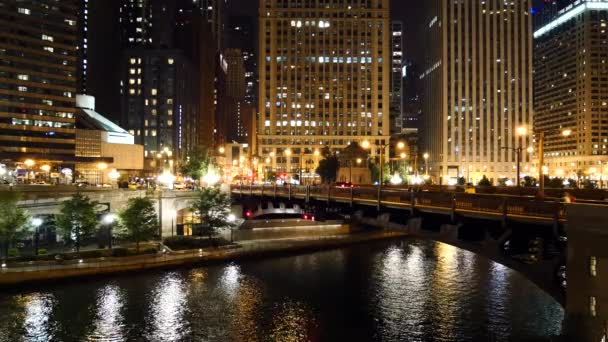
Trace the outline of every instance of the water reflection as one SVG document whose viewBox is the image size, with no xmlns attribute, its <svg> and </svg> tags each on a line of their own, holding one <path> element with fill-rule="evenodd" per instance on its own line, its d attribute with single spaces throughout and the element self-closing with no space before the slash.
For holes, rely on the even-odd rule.
<svg viewBox="0 0 608 342">
<path fill-rule="evenodd" d="M 88 338 L 89 341 L 125 341 L 124 330 L 123 306 L 125 305 L 123 296 L 117 285 L 109 285 L 99 290 L 97 298 L 95 320 L 93 323 L 94 330 Z"/>
<path fill-rule="evenodd" d="M 188 270 L 150 272 L 47 286 L 40 293 L 18 294 L 0 294 L 0 342 L 27 341 L 346 341 L 437 341 L 486 340 L 492 330 L 497 340 L 521 340 L 527 337 L 543 337 L 559 334 L 564 311 L 554 300 L 514 271 L 471 253 L 446 245 L 427 241 L 405 240 L 400 242 L 384 242 L 310 254 L 197 268 Z"/>
<path fill-rule="evenodd" d="M 25 339 L 29 341 L 47 341 L 51 339 L 53 335 L 51 332 L 49 322 L 54 307 L 53 296 L 48 294 L 34 293 L 22 297 L 20 303 L 25 308 L 24 312 L 23 327 L 25 331 Z"/>
<path fill-rule="evenodd" d="M 162 278 L 157 284 L 152 294 L 152 305 L 149 311 L 147 318 L 152 330 L 149 336 L 149 340 L 169 341 L 179 341 L 184 340 L 185 336 L 189 333 L 189 326 L 188 322 L 184 320 L 184 315 L 187 309 L 185 305 L 186 302 L 187 290 L 181 275 L 175 272 L 171 272 Z"/>
</svg>

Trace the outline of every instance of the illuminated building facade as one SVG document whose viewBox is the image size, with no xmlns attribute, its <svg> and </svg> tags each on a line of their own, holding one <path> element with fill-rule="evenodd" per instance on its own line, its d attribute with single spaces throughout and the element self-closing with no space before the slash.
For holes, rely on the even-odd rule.
<svg viewBox="0 0 608 342">
<path fill-rule="evenodd" d="M 520 147 L 527 148 L 532 142 L 532 135 L 517 136 L 516 127 L 525 126 L 531 131 L 533 122 L 532 79 L 532 23 L 529 0 L 507 2 L 500 0 L 474 1 L 431 0 L 427 2 L 428 19 L 424 24 L 426 47 L 425 64 L 420 76 L 424 84 L 421 132 L 421 153 L 429 153 L 429 169 L 436 182 L 453 182 L 459 177 L 465 177 L 467 181 L 476 183 L 484 174 L 495 183 L 500 179 L 516 179 L 516 153 L 513 149 Z M 521 161 L 529 165 L 530 155 L 524 153 Z"/>
<path fill-rule="evenodd" d="M 393 21 L 391 25 L 391 82 L 390 105 L 390 120 L 391 134 L 395 134 L 400 133 L 403 126 L 403 104 L 402 100 L 403 96 L 403 80 L 404 74 L 403 70 L 404 66 L 403 59 L 403 23 L 399 21 Z"/>
<path fill-rule="evenodd" d="M 27 1 L 12 1 L 0 0 L 0 160 L 22 161 L 26 158 L 58 162 L 74 160 L 75 154 L 75 98 L 77 86 L 78 53 L 76 49 L 78 33 L 77 19 L 78 5 L 76 1 L 35 0 Z"/>
<path fill-rule="evenodd" d="M 562 4 L 558 11 L 553 5 L 547 10 L 551 13 L 541 15 L 534 32 L 535 54 L 535 129 L 546 132 L 545 160 L 549 175 L 581 181 L 586 180 L 605 181 L 608 173 L 608 66 L 606 62 L 608 58 L 608 1 L 587 1 L 581 0 Z M 573 133 L 567 137 L 561 136 L 560 131 L 569 129 Z"/>
<path fill-rule="evenodd" d="M 341 0 L 313 1 L 289 0 L 261 0 L 259 11 L 259 111 L 257 143 L 258 154 L 263 160 L 270 158 L 273 170 L 286 171 L 292 175 L 302 167 L 307 173 L 316 165 L 314 152 L 326 147 L 336 150 L 344 148 L 351 142 L 370 141 L 375 147 L 371 154 L 377 154 L 380 145 L 389 141 L 389 109 L 391 69 L 391 51 L 389 7 L 389 0 Z"/>
</svg>

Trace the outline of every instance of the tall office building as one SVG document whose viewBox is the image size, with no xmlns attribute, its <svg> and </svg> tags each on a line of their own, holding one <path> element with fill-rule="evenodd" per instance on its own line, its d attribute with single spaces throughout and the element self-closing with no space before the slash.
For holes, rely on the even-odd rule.
<svg viewBox="0 0 608 342">
<path fill-rule="evenodd" d="M 390 105 L 390 133 L 395 134 L 400 133 L 403 126 L 403 106 L 402 97 L 404 72 L 403 53 L 403 23 L 399 21 L 393 21 L 391 24 L 391 82 Z"/>
<path fill-rule="evenodd" d="M 286 170 L 292 174 L 301 164 L 305 172 L 314 168 L 317 159 L 314 152 L 323 148 L 342 149 L 352 142 L 370 141 L 375 147 L 373 153 L 378 153 L 380 145 L 389 141 L 390 47 L 389 0 L 339 0 L 313 1 L 289 0 L 283 1 L 261 0 L 259 11 L 259 88 L 258 153 L 263 159 L 271 157 L 273 169 Z"/>
<path fill-rule="evenodd" d="M 403 103 L 402 112 L 403 114 L 402 129 L 407 130 L 417 130 L 419 127 L 419 122 L 422 112 L 422 103 L 421 90 L 419 78 L 419 72 L 415 65 L 411 62 L 404 62 L 403 71 L 403 87 L 402 94 L 403 98 L 402 103 Z"/>
<path fill-rule="evenodd" d="M 206 24 L 202 17 L 202 11 L 197 4 L 189 0 L 172 0 L 138 1 L 124 0 L 120 9 L 119 22 L 123 49 L 120 71 L 121 103 L 121 125 L 135 136 L 135 142 L 144 145 L 146 156 L 150 158 L 166 153 L 173 159 L 180 159 L 192 148 L 206 141 L 200 137 L 202 116 L 201 102 L 205 97 L 200 95 L 202 82 L 199 76 L 203 59 L 199 51 L 202 39 L 202 31 Z M 212 129 L 207 129 L 208 136 L 213 136 Z"/>
<path fill-rule="evenodd" d="M 246 103 L 252 105 L 257 105 L 257 85 L 258 81 L 257 72 L 257 56 L 255 51 L 257 42 L 255 34 L 255 29 L 254 18 L 247 16 L 232 16 L 227 19 L 227 24 L 225 28 L 224 39 L 224 48 L 236 48 L 240 49 L 242 53 L 245 72 L 246 91 L 245 96 Z"/>
<path fill-rule="evenodd" d="M 75 98 L 77 86 L 78 53 L 76 49 L 78 33 L 78 5 L 77 1 L 36 0 L 24 1 L 0 0 L 0 160 L 22 161 L 27 158 L 43 161 L 61 162 L 75 160 Z"/>
<path fill-rule="evenodd" d="M 556 11 L 554 6 L 548 7 L 549 14 L 541 13 L 534 34 L 535 52 L 535 126 L 537 130 L 545 132 L 545 164 L 548 168 L 549 175 L 580 180 L 589 179 L 598 181 L 606 179 L 608 168 L 608 117 L 606 113 L 608 109 L 608 67 L 606 63 L 608 56 L 608 47 L 605 42 L 608 38 L 608 1 L 584 1 L 578 1 L 562 2 L 560 11 Z M 560 132 L 567 129 L 573 131 L 569 137 L 562 136 Z"/>
<path fill-rule="evenodd" d="M 79 53 L 78 78 L 78 94 L 87 94 L 88 68 L 88 57 L 89 17 L 89 0 L 79 0 L 78 25 L 79 32 L 77 49 Z"/>
<path fill-rule="evenodd" d="M 429 153 L 429 171 L 436 181 L 453 182 L 459 177 L 464 177 L 471 182 L 476 182 L 484 175 L 496 182 L 500 179 L 508 178 L 515 182 L 516 174 L 516 148 L 521 147 L 525 150 L 532 142 L 533 105 L 532 96 L 532 23 L 529 0 L 522 0 L 507 2 L 500 0 L 474 1 L 429 0 L 426 4 L 428 8 L 428 19 L 424 24 L 427 45 L 424 70 L 420 77 L 424 83 L 423 106 L 422 142 L 421 153 Z M 525 125 L 529 132 L 524 136 L 518 136 L 515 129 Z M 529 167 L 530 156 L 524 152 L 522 169 Z"/>
<path fill-rule="evenodd" d="M 228 143 L 235 142 L 248 143 L 249 130 L 245 123 L 249 121 L 250 111 L 246 111 L 247 104 L 246 101 L 246 87 L 245 68 L 243 55 L 240 49 L 229 48 L 224 50 L 222 64 L 225 68 L 223 69 L 222 86 L 219 93 L 217 126 L 220 143 Z"/>
</svg>

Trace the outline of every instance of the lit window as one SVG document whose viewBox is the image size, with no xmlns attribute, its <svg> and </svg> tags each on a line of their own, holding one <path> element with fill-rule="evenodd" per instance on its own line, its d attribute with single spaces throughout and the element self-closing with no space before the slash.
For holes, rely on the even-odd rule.
<svg viewBox="0 0 608 342">
<path fill-rule="evenodd" d="M 29 89 L 28 88 L 24 86 L 19 86 L 18 89 L 18 91 L 25 92 Z"/>
<path fill-rule="evenodd" d="M 133 85 L 134 83 L 135 85 L 135 79 L 129 79 L 129 84 Z"/>
<path fill-rule="evenodd" d="M 172 127 L 173 125 L 173 120 L 167 120 L 167 125 L 168 127 Z"/>
<path fill-rule="evenodd" d="M 173 115 L 173 110 L 169 109 L 167 112 L 168 115 L 171 116 Z"/>
<path fill-rule="evenodd" d="M 52 47 L 45 46 L 44 48 L 43 46 L 43 50 L 45 50 L 45 51 L 53 53 L 54 52 L 54 48 Z"/>
<path fill-rule="evenodd" d="M 28 81 L 29 79 L 29 75 L 21 74 L 19 74 L 18 77 L 19 81 L 20 80 Z"/>
<path fill-rule="evenodd" d="M 135 75 L 135 69 L 131 68 L 129 71 L 129 73 L 133 75 L 134 73 Z"/>
<path fill-rule="evenodd" d="M 154 88 L 152 90 L 151 88 L 151 93 L 153 96 L 157 95 L 157 90 L 158 89 Z"/>
<path fill-rule="evenodd" d="M 168 61 L 169 66 L 170 65 L 174 64 L 174 59 L 172 58 L 168 58 L 167 63 Z"/>
<path fill-rule="evenodd" d="M 166 102 L 168 104 L 172 105 L 173 103 L 173 99 L 172 98 L 168 98 Z"/>
<path fill-rule="evenodd" d="M 592 277 L 596 277 L 597 275 L 597 261 L 596 257 L 592 256 L 591 258 L 590 256 L 590 276 Z"/>
<path fill-rule="evenodd" d="M 596 299 L 594 296 L 590 296 L 592 297 L 589 297 L 589 312 L 592 317 L 596 317 L 597 312 L 596 311 Z"/>
<path fill-rule="evenodd" d="M 18 8 L 18 13 L 28 15 L 30 15 L 30 9 L 24 8 Z"/>
<path fill-rule="evenodd" d="M 131 58 L 130 60 L 130 64 L 135 64 L 136 63 L 136 59 L 135 58 Z"/>
<path fill-rule="evenodd" d="M 131 88 L 130 90 L 129 88 L 129 93 L 130 95 L 134 95 L 135 93 L 135 89 Z"/>
<path fill-rule="evenodd" d="M 42 38 L 42 40 L 53 42 L 54 40 L 55 39 L 51 36 L 49 36 L 45 34 L 43 34 L 41 38 Z"/>
<path fill-rule="evenodd" d="M 157 131 L 155 130 L 151 130 L 151 134 L 152 136 L 156 136 L 157 135 Z"/>
</svg>

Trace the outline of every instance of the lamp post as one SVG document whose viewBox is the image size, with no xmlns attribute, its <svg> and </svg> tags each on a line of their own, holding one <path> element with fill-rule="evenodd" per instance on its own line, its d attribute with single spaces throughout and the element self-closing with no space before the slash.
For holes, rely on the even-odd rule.
<svg viewBox="0 0 608 342">
<path fill-rule="evenodd" d="M 99 170 L 101 173 L 101 184 L 103 188 L 104 178 L 104 172 L 108 167 L 107 163 L 101 162 L 97 164 L 98 171 Z"/>
<path fill-rule="evenodd" d="M 115 221 L 116 217 L 113 213 L 109 213 L 105 215 L 104 216 L 102 220 L 103 223 L 108 226 L 108 247 L 111 251 L 112 247 L 113 235 L 112 229 L 113 231 L 113 224 Z"/>
<path fill-rule="evenodd" d="M 24 161 L 24 165 L 27 167 L 26 170 L 27 181 L 29 184 L 29 173 L 31 168 L 35 165 L 35 161 L 31 159 L 27 159 Z"/>
<path fill-rule="evenodd" d="M 386 148 L 390 146 L 390 143 L 386 143 L 383 141 L 380 146 L 380 165 L 378 185 L 377 200 L 377 210 L 380 211 L 381 205 L 381 197 L 383 177 L 384 155 Z M 371 147 L 371 144 L 367 140 L 362 142 L 361 147 L 367 149 Z M 404 148 L 405 144 L 400 141 L 397 145 L 398 148 Z"/>
<path fill-rule="evenodd" d="M 35 255 L 38 256 L 39 248 L 39 227 L 42 225 L 43 221 L 41 218 L 34 217 L 31 221 L 32 226 L 35 228 L 34 237 L 34 245 Z"/>
<path fill-rule="evenodd" d="M 428 176 L 428 164 L 429 154 L 427 153 L 426 152 L 423 156 L 423 157 L 425 161 L 425 176 L 429 177 Z"/>
<path fill-rule="evenodd" d="M 287 172 L 286 177 L 288 180 L 290 176 L 291 166 L 291 158 L 292 152 L 290 149 L 286 149 L 284 152 L 284 154 L 287 158 Z"/>
<path fill-rule="evenodd" d="M 539 159 L 539 165 L 538 169 L 539 175 L 539 190 L 537 196 L 540 198 L 544 198 L 544 191 L 545 187 L 544 180 L 544 144 L 545 132 L 540 130 L 539 135 L 538 149 Z M 561 136 L 567 137 L 572 134 L 572 130 L 568 129 L 564 129 L 566 130 L 561 130 Z M 559 131 L 560 130 L 552 130 L 548 133 Z"/>
</svg>

